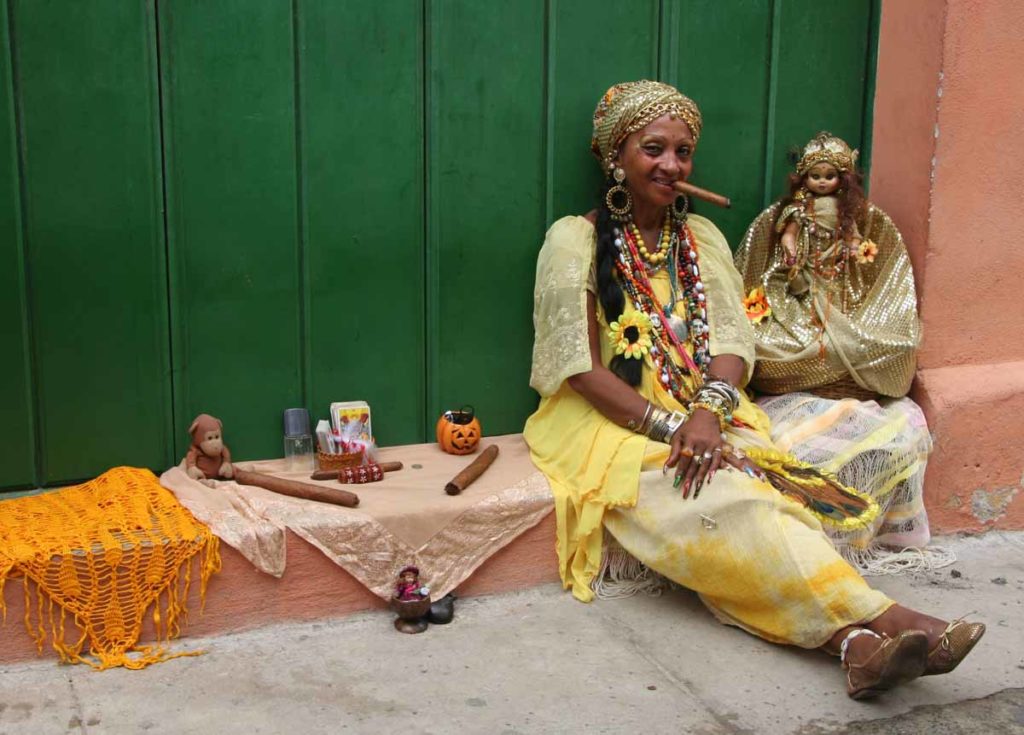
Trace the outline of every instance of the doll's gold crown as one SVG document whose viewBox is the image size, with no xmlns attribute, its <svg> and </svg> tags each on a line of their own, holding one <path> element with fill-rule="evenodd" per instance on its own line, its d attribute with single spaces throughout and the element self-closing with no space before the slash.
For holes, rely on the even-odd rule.
<svg viewBox="0 0 1024 735">
<path fill-rule="evenodd" d="M 822 131 L 817 135 L 804 147 L 801 158 L 797 166 L 798 175 L 804 175 L 810 168 L 819 163 L 829 163 L 842 173 L 854 169 L 858 156 L 858 150 L 852 150 L 846 142 L 828 132 Z"/>
</svg>

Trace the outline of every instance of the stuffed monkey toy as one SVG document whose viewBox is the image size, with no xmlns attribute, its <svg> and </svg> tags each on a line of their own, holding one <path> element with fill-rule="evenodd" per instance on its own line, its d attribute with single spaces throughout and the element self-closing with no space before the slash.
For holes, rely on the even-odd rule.
<svg viewBox="0 0 1024 735">
<path fill-rule="evenodd" d="M 193 440 L 184 460 L 187 474 L 194 479 L 231 479 L 234 474 L 229 450 L 223 442 L 221 420 L 206 414 L 199 414 L 188 429 Z"/>
</svg>

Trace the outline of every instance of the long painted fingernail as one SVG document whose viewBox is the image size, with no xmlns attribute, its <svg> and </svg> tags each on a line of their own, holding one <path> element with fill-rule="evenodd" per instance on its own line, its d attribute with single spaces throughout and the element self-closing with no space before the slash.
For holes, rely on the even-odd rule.
<svg viewBox="0 0 1024 735">
<path fill-rule="evenodd" d="M 756 475 L 753 469 L 748 466 L 746 466 L 745 468 L 744 466 L 744 471 L 752 478 L 756 478 Z"/>
<path fill-rule="evenodd" d="M 678 488 L 682 482 L 684 476 L 680 475 L 676 475 L 674 479 L 673 486 L 674 488 Z"/>
<path fill-rule="evenodd" d="M 710 484 L 713 480 L 714 476 L 717 471 L 718 470 L 713 470 L 708 475 L 706 480 L 707 484 Z"/>
<path fill-rule="evenodd" d="M 683 494 L 684 498 L 688 498 L 691 485 L 691 481 L 687 480 L 683 488 Z"/>
<path fill-rule="evenodd" d="M 664 477 L 667 473 L 669 469 L 669 468 L 668 464 L 664 464 L 666 465 L 663 465 L 663 469 L 662 471 Z"/>
</svg>

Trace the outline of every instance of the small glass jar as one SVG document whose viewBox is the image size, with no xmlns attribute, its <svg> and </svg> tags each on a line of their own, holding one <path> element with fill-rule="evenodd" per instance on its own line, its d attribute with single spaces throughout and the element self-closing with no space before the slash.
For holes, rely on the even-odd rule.
<svg viewBox="0 0 1024 735">
<path fill-rule="evenodd" d="M 284 445 L 285 467 L 287 472 L 313 472 L 316 468 L 312 433 L 310 429 L 309 412 L 304 408 L 291 408 L 285 410 L 283 418 L 284 432 Z"/>
<path fill-rule="evenodd" d="M 313 439 L 311 435 L 284 436 L 284 454 L 286 462 L 286 472 L 312 472 L 316 469 L 313 445 Z"/>
</svg>

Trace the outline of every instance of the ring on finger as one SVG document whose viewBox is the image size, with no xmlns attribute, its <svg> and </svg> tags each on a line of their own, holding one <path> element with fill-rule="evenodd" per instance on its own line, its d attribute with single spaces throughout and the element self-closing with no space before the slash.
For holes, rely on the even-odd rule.
<svg viewBox="0 0 1024 735">
<path fill-rule="evenodd" d="M 705 458 L 704 455 L 698 455 L 694 456 L 693 461 L 696 465 L 698 465 L 702 464 Z"/>
<path fill-rule="evenodd" d="M 721 454 L 723 450 L 722 449 L 721 447 L 716 447 L 713 451 L 713 453 L 717 454 Z"/>
<path fill-rule="evenodd" d="M 684 447 L 680 452 L 682 456 L 690 457 L 694 457 L 694 453 L 692 449 L 686 448 Z"/>
<path fill-rule="evenodd" d="M 709 450 L 704 452 L 702 456 L 703 460 L 709 460 L 713 458 L 713 453 Z"/>
</svg>

